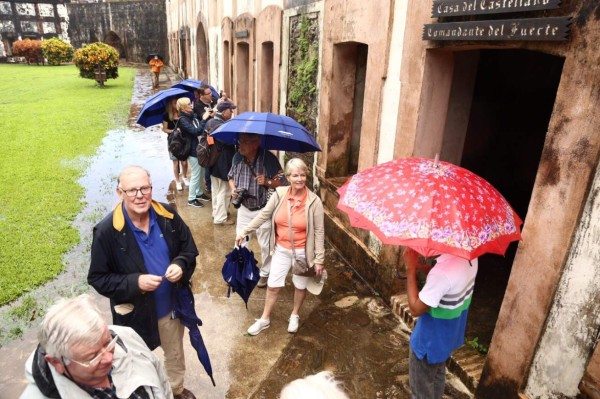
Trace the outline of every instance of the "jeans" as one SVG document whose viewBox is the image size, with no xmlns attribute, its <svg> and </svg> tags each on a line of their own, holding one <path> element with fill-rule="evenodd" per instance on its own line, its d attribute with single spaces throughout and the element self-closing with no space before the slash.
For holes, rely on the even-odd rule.
<svg viewBox="0 0 600 399">
<path fill-rule="evenodd" d="M 190 180 L 189 187 L 188 201 L 192 201 L 196 199 L 197 196 L 203 195 L 201 180 L 203 173 L 203 168 L 199 164 L 197 158 L 190 156 L 188 159 L 188 164 L 191 169 L 191 176 Z"/>
<path fill-rule="evenodd" d="M 426 356 L 420 361 L 411 349 L 410 351 L 409 360 L 409 382 L 412 394 L 412 399 L 441 399 L 444 392 L 445 384 L 445 362 L 433 364 L 427 364 Z"/>
</svg>

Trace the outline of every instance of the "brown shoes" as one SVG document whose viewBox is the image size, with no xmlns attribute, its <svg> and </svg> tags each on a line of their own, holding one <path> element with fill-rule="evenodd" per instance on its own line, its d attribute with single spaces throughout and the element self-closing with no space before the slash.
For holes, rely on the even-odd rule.
<svg viewBox="0 0 600 399">
<path fill-rule="evenodd" d="M 182 392 L 180 394 L 176 395 L 174 395 L 174 399 L 196 399 L 195 395 L 190 391 L 184 388 Z"/>
<path fill-rule="evenodd" d="M 268 278 L 269 277 L 263 277 L 261 276 L 256 286 L 259 288 L 263 288 L 267 286 Z"/>
</svg>

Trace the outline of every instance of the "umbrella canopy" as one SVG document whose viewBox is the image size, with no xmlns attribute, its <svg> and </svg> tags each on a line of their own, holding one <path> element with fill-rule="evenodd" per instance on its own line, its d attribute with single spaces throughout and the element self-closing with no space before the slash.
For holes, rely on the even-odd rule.
<svg viewBox="0 0 600 399">
<path fill-rule="evenodd" d="M 162 123 L 163 115 L 166 111 L 167 102 L 171 98 L 189 97 L 193 101 L 193 93 L 182 89 L 174 88 L 169 88 L 171 89 L 161 90 L 147 99 L 138 116 L 136 123 L 141 125 L 147 127 Z"/>
<path fill-rule="evenodd" d="M 262 135 L 261 147 L 270 150 L 279 150 L 297 152 L 305 152 L 322 151 L 314 138 L 307 129 L 292 118 L 284 115 L 279 115 L 271 113 L 245 112 L 231 119 L 212 132 L 211 136 L 230 144 L 235 144 L 240 133 L 253 133 Z"/>
<path fill-rule="evenodd" d="M 156 53 L 150 53 L 146 58 L 146 63 L 150 62 L 150 60 L 154 58 L 156 56 L 162 61 L 164 61 L 163 57 L 160 54 Z"/>
<path fill-rule="evenodd" d="M 198 89 L 202 85 L 206 85 L 210 87 L 211 91 L 213 97 L 219 98 L 219 94 L 217 90 L 212 86 L 205 82 L 200 80 L 190 79 L 186 79 L 172 86 L 172 88 L 178 88 L 193 92 L 193 91 Z"/>
<path fill-rule="evenodd" d="M 213 385 L 216 386 L 213 376 L 212 368 L 209 356 L 201 335 L 199 328 L 203 323 L 198 317 L 195 310 L 195 302 L 191 288 L 187 285 L 182 285 L 173 287 L 173 294 L 174 317 L 179 318 L 181 322 L 189 331 L 190 340 L 192 347 L 196 350 L 198 357 L 206 372 L 209 376 Z"/>
<path fill-rule="evenodd" d="M 226 255 L 226 260 L 222 269 L 222 274 L 229 287 L 227 296 L 229 297 L 231 289 L 244 300 L 247 309 L 248 300 L 260 277 L 257 262 L 252 251 L 245 247 L 235 247 L 230 253 Z"/>
<path fill-rule="evenodd" d="M 385 244 L 408 246 L 426 257 L 447 253 L 471 260 L 485 253 L 504 254 L 510 242 L 521 239 L 520 228 L 522 221 L 502 195 L 488 181 L 465 169 L 446 162 L 429 159 L 408 158 L 395 160 L 369 168 L 353 176 L 337 192 L 341 195 L 337 207 L 346 212 L 352 226 L 370 230 Z"/>
</svg>

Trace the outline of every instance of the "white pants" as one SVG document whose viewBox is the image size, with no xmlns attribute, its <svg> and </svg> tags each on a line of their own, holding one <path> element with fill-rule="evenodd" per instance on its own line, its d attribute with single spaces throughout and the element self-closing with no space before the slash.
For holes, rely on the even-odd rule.
<svg viewBox="0 0 600 399">
<path fill-rule="evenodd" d="M 271 221 L 268 220 L 260 226 L 255 232 L 261 251 L 262 266 L 260 272 L 260 277 L 268 277 L 270 270 L 271 257 L 269 252 L 269 248 L 271 229 Z M 261 212 L 261 210 L 251 211 L 242 204 L 238 210 L 237 217 L 236 234 L 240 235 L 246 226 L 251 222 L 253 218 Z"/>
<path fill-rule="evenodd" d="M 218 224 L 225 222 L 228 216 L 227 214 L 231 198 L 231 189 L 228 181 L 225 181 L 217 177 L 211 176 L 212 208 L 213 223 Z"/>
<path fill-rule="evenodd" d="M 285 286 L 285 280 L 292 266 L 294 258 L 291 249 L 287 249 L 277 244 L 275 248 L 270 265 L 270 273 L 268 279 L 268 287 L 276 288 Z M 302 290 L 306 289 L 308 281 L 310 277 L 300 276 L 292 274 L 292 281 L 295 288 Z M 296 257 L 303 259 L 305 258 L 305 248 L 295 249 Z"/>
<path fill-rule="evenodd" d="M 197 158 L 190 156 L 188 159 L 188 164 L 191 169 L 191 176 L 190 180 L 189 187 L 188 201 L 193 201 L 198 196 L 203 195 L 202 185 L 201 181 L 203 174 L 203 169 L 199 164 Z"/>
</svg>

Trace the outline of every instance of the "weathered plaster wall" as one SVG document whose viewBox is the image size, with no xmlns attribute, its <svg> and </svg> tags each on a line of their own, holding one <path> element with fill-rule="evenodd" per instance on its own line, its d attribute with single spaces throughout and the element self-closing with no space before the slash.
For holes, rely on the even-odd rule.
<svg viewBox="0 0 600 399">
<path fill-rule="evenodd" d="M 112 31 L 118 35 L 125 48 L 127 59 L 133 62 L 144 62 L 148 53 L 157 52 L 165 56 L 168 54 L 167 27 L 165 15 L 165 2 L 161 0 L 148 0 L 144 1 L 129 1 L 109 3 L 67 3 L 67 8 L 69 16 L 69 27 L 68 31 L 71 43 L 76 48 L 82 47 L 82 45 L 104 40 L 108 33 Z"/>
<path fill-rule="evenodd" d="M 566 265 L 563 271 L 546 326 L 535 357 L 525 391 L 532 398 L 550 397 L 557 395 L 575 396 L 578 392 L 578 384 L 582 377 L 588 360 L 593 349 L 600 324 L 600 273 L 600 200 L 600 169 L 597 169 L 593 184 L 576 233 Z"/>
</svg>

